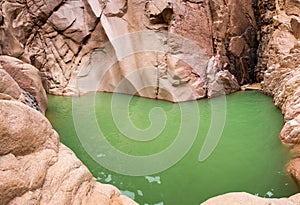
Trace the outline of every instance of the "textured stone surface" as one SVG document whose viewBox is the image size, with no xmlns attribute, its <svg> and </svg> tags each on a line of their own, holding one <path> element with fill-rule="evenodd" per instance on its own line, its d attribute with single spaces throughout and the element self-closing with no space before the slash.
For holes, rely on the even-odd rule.
<svg viewBox="0 0 300 205">
<path fill-rule="evenodd" d="M 0 57 L 1 66 L 7 73 L 1 71 L 0 99 L 26 101 L 30 101 L 30 95 L 35 96 L 43 112 L 46 108 L 45 96 L 37 70 L 28 64 L 35 66 L 41 74 L 45 88 L 50 93 L 68 95 L 95 90 L 126 93 L 173 101 L 182 101 L 214 96 L 239 90 L 239 85 L 263 80 L 263 91 L 274 97 L 275 104 L 283 111 L 285 124 L 280 134 L 282 141 L 287 144 L 298 144 L 300 140 L 300 44 L 299 39 L 300 5 L 299 0 L 227 0 L 189 0 L 185 1 L 151 0 L 126 0 L 108 1 L 86 0 L 54 0 L 48 1 L 34 0 L 14 1 L 0 1 L 0 55 L 9 55 Z M 87 170 L 76 158 L 72 152 L 58 142 L 57 136 L 42 117 L 38 113 L 15 102 L 1 101 L 1 115 L 1 144 L 5 145 L 0 148 L 0 203 L 23 204 L 68 204 L 72 203 L 95 204 L 129 204 L 133 203 L 113 187 L 96 183 Z M 263 199 L 245 194 L 230 194 L 209 200 L 206 204 L 297 204 L 300 200 L 298 195 L 285 199 Z M 289 165 L 288 170 L 300 185 L 300 165 L 298 155 Z M 40 125 L 32 130 L 15 123 L 22 121 L 28 126 L 36 115 Z M 22 110 L 22 117 L 10 118 Z M 12 125 L 5 125 L 6 120 L 10 120 Z M 183 39 L 189 39 L 193 46 Z M 14 107 L 13 111 L 4 109 Z M 143 31 L 142 35 L 135 33 Z M 46 138 L 44 132 L 50 135 Z"/>
<path fill-rule="evenodd" d="M 47 98 L 46 93 L 43 87 L 41 79 L 39 72 L 35 67 L 20 60 L 16 58 L 8 56 L 0 56 L 0 64 L 5 71 L 14 79 L 21 88 L 28 92 L 33 96 L 34 96 L 42 112 L 45 113 L 45 112 L 47 108 Z M 11 96 L 14 97 L 15 99 L 15 96 Z"/>
<path fill-rule="evenodd" d="M 289 15 L 279 8 L 277 8 L 278 15 L 273 15 L 273 30 L 271 33 L 270 38 L 267 42 L 265 51 L 263 53 L 267 68 L 264 75 L 263 88 L 264 92 L 270 95 L 274 96 L 275 105 L 282 109 L 285 120 L 285 124 L 280 134 L 281 138 L 284 143 L 291 144 L 298 143 L 300 138 L 300 133 L 299 128 L 300 124 L 299 120 L 300 114 L 299 100 L 300 92 L 300 42 L 297 38 L 298 33 L 294 31 L 297 30 L 299 17 L 293 15 Z"/>
<path fill-rule="evenodd" d="M 58 134 L 54 131 L 49 121 L 39 112 L 29 107 L 32 107 L 40 111 L 38 105 L 35 105 L 35 98 L 28 92 L 24 88 L 29 90 L 42 101 L 42 105 L 46 106 L 46 96 L 37 70 L 31 65 L 25 63 L 15 58 L 6 56 L 0 56 L 0 145 L 0 204 L 20 205 L 37 204 L 63 205 L 68 204 L 97 204 L 102 205 L 117 204 L 132 205 L 136 203 L 121 194 L 119 190 L 113 186 L 97 183 L 89 171 L 76 157 L 72 151 L 60 143 Z M 24 89 L 18 86 L 21 84 Z M 9 71 L 6 72 L 2 67 Z"/>
<path fill-rule="evenodd" d="M 22 91 L 21 89 L 15 80 L 4 70 L 0 68 L 0 93 L 11 96 L 14 99 L 19 100 L 23 100 L 21 99 L 25 97 L 22 95 Z"/>
<path fill-rule="evenodd" d="M 293 146 L 300 143 L 300 50 L 299 29 L 300 15 L 299 11 L 300 1 L 288 0 L 275 4 L 275 1 L 269 1 L 269 4 L 268 4 L 263 1 L 265 6 L 269 5 L 269 13 L 265 15 L 266 26 L 262 26 L 262 33 L 265 32 L 265 38 L 262 38 L 261 44 L 264 49 L 262 50 L 260 65 L 264 65 L 266 70 L 264 75 L 263 90 L 266 94 L 273 96 L 275 105 L 279 107 L 284 115 L 285 124 L 280 134 L 280 137 L 283 143 Z M 299 155 L 297 155 L 295 159 L 291 161 L 288 170 L 299 184 L 300 180 L 299 174 L 300 172 Z"/>
<path fill-rule="evenodd" d="M 88 67 L 95 69 L 95 62 L 90 61 L 97 48 L 107 49 L 107 42 L 111 42 L 115 59 L 114 66 L 107 71 L 104 78 L 98 79 L 100 86 L 96 89 L 104 91 L 115 91 L 120 89 L 118 84 L 124 81 L 128 81 L 122 92 L 132 93 L 132 88 L 136 94 L 140 96 L 178 101 L 192 100 L 206 97 L 208 80 L 206 74 L 206 70 L 209 59 L 214 56 L 219 61 L 215 72 L 227 70 L 234 76 L 226 77 L 226 93 L 237 91 L 235 78 L 239 84 L 254 83 L 256 74 L 260 71 L 255 71 L 257 42 L 256 37 L 257 25 L 255 15 L 251 0 L 230 0 L 226 2 L 219 0 L 189 1 L 149 0 L 129 0 L 107 1 L 85 0 L 76 1 L 72 0 L 54 0 L 45 2 L 40 0 L 28 0 L 24 1 L 1 1 L 1 14 L 0 29 L 1 41 L 0 54 L 10 55 L 18 58 L 33 65 L 40 70 L 45 87 L 48 92 L 55 94 L 71 95 L 78 93 L 77 75 L 79 71 Z M 127 35 L 142 31 L 168 32 L 181 37 L 175 39 L 167 35 L 162 40 L 164 47 L 150 52 L 143 50 L 137 54 L 131 54 L 130 50 L 147 43 L 151 44 L 151 38 L 142 38 L 136 41 Z M 198 49 L 184 47 L 184 38 L 189 39 Z M 133 75 L 139 75 L 139 78 L 129 78 Z M 146 65 L 148 72 L 142 71 Z M 125 55 L 126 58 L 120 58 L 120 54 Z M 91 69 L 86 75 L 94 73 Z M 179 93 L 186 94 L 179 97 Z M 104 68 L 97 66 L 98 70 Z M 202 59 L 200 64 L 198 58 Z M 190 62 L 186 62 L 189 58 Z"/>
<path fill-rule="evenodd" d="M 219 70 L 217 73 L 216 70 L 218 70 L 219 65 L 218 67 L 219 60 L 212 57 L 209 62 L 208 64 L 207 71 L 208 87 L 208 91 L 207 95 L 209 98 L 218 96 L 220 95 L 229 94 L 233 91 L 237 91 L 241 89 L 237 81 L 233 75 L 227 70 Z"/>
<path fill-rule="evenodd" d="M 262 198 L 246 193 L 229 193 L 212 198 L 201 204 L 202 205 L 298 205 L 300 200 L 300 194 L 295 195 L 290 197 L 291 198 L 271 199 Z"/>
<path fill-rule="evenodd" d="M 17 101 L 12 101 L 0 100 L 0 131 L 0 200 L 0 204 L 20 205 L 21 204 L 45 204 L 49 205 L 82 204 L 97 204 L 102 205 L 117 204 L 132 205 L 136 203 L 124 196 L 122 196 L 120 191 L 113 186 L 97 183 L 88 170 L 76 157 L 72 151 L 60 143 L 58 134 L 53 130 L 51 125 L 47 119 L 39 112 Z"/>
</svg>

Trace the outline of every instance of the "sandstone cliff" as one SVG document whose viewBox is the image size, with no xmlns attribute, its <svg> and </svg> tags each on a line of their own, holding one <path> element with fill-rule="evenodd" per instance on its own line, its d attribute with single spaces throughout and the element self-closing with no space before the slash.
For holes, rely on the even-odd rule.
<svg viewBox="0 0 300 205">
<path fill-rule="evenodd" d="M 261 41 L 261 57 L 258 66 L 264 67 L 265 72 L 262 84 L 265 93 L 274 97 L 275 105 L 279 107 L 284 115 L 285 124 L 280 134 L 280 137 L 283 143 L 292 146 L 300 143 L 300 60 L 300 2 L 292 0 L 288 0 L 286 1 L 261 1 L 261 12 L 264 14 L 262 20 L 264 21 L 262 26 L 261 33 L 264 36 Z M 288 168 L 289 172 L 294 176 L 299 185 L 300 180 L 299 173 L 300 173 L 299 158 L 292 160 Z M 299 157 L 298 153 L 295 157 Z"/>
<path fill-rule="evenodd" d="M 285 123 L 280 135 L 284 143 L 290 145 L 299 144 L 300 134 L 300 78 L 300 4 L 298 0 L 172 0 L 119 0 L 115 1 L 81 0 L 53 0 L 49 1 L 33 0 L 0 0 L 0 87 L 1 131 L 1 138 L 0 161 L 0 202 L 15 204 L 39 203 L 44 204 L 96 203 L 100 200 L 104 203 L 135 203 L 122 196 L 115 188 L 96 183 L 86 168 L 79 162 L 71 151 L 59 143 L 57 135 L 44 116 L 18 102 L 20 101 L 44 113 L 47 105 L 45 93 L 41 83 L 50 94 L 70 95 L 94 90 L 129 93 L 147 97 L 178 101 L 192 100 L 237 91 L 241 84 L 263 81 L 263 89 L 265 93 L 274 97 L 275 104 L 283 111 Z M 299 204 L 299 196 L 277 200 L 266 200 L 243 194 L 224 195 L 211 200 L 204 204 Z M 300 183 L 300 158 L 295 158 L 290 164 L 288 169 L 295 179 Z M 33 115 L 36 123 L 28 124 Z M 35 130 L 29 130 L 26 126 L 33 127 L 39 125 Z M 296 145 L 295 152 L 298 157 L 299 150 Z M 29 133 L 24 138 L 23 133 Z"/>
<path fill-rule="evenodd" d="M 288 165 L 288 170 L 295 179 L 300 187 L 300 151 L 299 153 L 300 134 L 300 59 L 300 2 L 293 0 L 279 1 L 272 1 L 258 0 L 258 10 L 261 17 L 258 22 L 260 29 L 258 32 L 260 43 L 258 49 L 258 56 L 257 70 L 264 71 L 262 75 L 263 79 L 262 83 L 264 92 L 274 98 L 275 105 L 279 107 L 284 115 L 285 124 L 280 134 L 280 137 L 283 143 L 293 148 L 292 152 L 295 157 Z M 299 194 L 294 196 L 289 199 L 271 200 L 260 199 L 251 195 L 243 194 L 229 194 L 208 200 L 206 204 L 295 204 L 299 204 Z"/>
<path fill-rule="evenodd" d="M 109 1 L 87 0 L 56 0 L 50 1 L 32 0 L 20 1 L 10 0 L 0 2 L 0 28 L 1 32 L 0 45 L 0 54 L 13 56 L 33 65 L 40 70 L 45 88 L 49 93 L 68 95 L 88 91 L 77 84 L 78 79 L 91 79 L 98 74 L 94 90 L 125 92 L 147 97 L 178 101 L 192 100 L 224 93 L 228 94 L 239 89 L 239 84 L 255 82 L 261 75 L 260 70 L 255 70 L 256 58 L 256 51 L 258 47 L 257 34 L 258 29 L 256 13 L 256 4 L 249 0 L 200 0 L 187 1 L 179 0 L 127 0 Z M 153 43 L 152 39 L 161 43 L 155 49 L 151 50 Z M 101 62 L 110 59 L 103 67 L 99 66 L 99 58 Z M 99 56 L 99 53 L 110 53 L 110 56 L 106 55 Z M 148 34 L 151 30 L 150 39 Z"/>
<path fill-rule="evenodd" d="M 97 204 L 106 205 L 111 204 L 118 205 L 127 204 L 125 205 L 137 204 L 130 199 L 122 195 L 118 189 L 110 185 L 101 184 L 96 181 L 88 170 L 76 157 L 72 151 L 59 142 L 59 136 L 53 128 L 50 123 L 41 113 L 44 109 L 46 104 L 46 99 L 45 92 L 41 85 L 41 79 L 36 75 L 37 71 L 34 67 L 12 57 L 0 56 L 0 145 L 0 204 L 18 205 L 39 204 L 51 205 L 80 204 Z"/>
</svg>

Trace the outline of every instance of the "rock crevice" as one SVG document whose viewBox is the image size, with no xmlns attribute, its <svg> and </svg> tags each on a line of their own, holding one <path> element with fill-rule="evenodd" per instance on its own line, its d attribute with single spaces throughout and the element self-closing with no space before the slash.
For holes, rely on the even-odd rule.
<svg viewBox="0 0 300 205">
<path fill-rule="evenodd" d="M 216 72 L 223 70 L 226 75 L 222 74 L 226 79 L 226 93 L 238 90 L 235 78 L 239 84 L 255 82 L 254 70 L 256 47 L 256 22 L 251 0 L 231 0 L 227 2 L 218 0 L 184 1 L 153 0 L 147 1 L 143 0 L 135 1 L 126 0 L 114 1 L 98 1 L 86 0 L 74 1 L 70 0 L 66 1 L 57 0 L 46 3 L 39 0 L 29 0 L 17 3 L 11 1 L 1 2 L 2 30 L 2 39 L 10 43 L 1 42 L 2 48 L 0 54 L 13 56 L 30 63 L 40 70 L 45 88 L 49 93 L 61 95 L 69 95 L 78 94 L 78 74 L 91 58 L 96 49 L 104 46 L 109 42 L 113 43 L 116 38 L 124 38 L 131 33 L 152 31 L 157 32 L 166 31 L 179 37 L 168 45 L 164 51 L 158 50 L 159 53 L 168 53 L 167 71 L 184 83 L 175 83 L 171 77 L 169 82 L 160 78 L 164 87 L 154 88 L 145 88 L 135 87 L 137 94 L 141 96 L 176 101 L 193 100 L 206 97 L 208 80 L 206 76 L 208 60 L 213 57 L 218 60 Z M 155 84 L 155 71 L 156 54 L 143 51 L 136 56 L 130 56 L 135 59 L 136 65 L 134 66 L 117 58 L 116 65 L 108 72 L 119 73 L 118 77 L 106 75 L 106 77 L 117 84 L 122 80 L 131 81 L 126 76 L 144 69 L 144 61 L 148 62 L 148 66 L 154 71 L 142 76 L 142 80 Z M 184 55 L 193 55 L 194 50 L 182 47 L 185 38 L 191 41 L 200 48 L 203 61 L 200 66 L 183 66 L 180 55 L 174 55 L 173 50 Z M 137 42 L 129 41 L 119 43 L 117 48 L 114 44 L 115 55 L 129 43 L 133 47 L 148 39 Z M 105 81 L 97 82 L 103 86 L 97 90 L 114 91 L 117 87 Z M 192 93 L 182 98 L 177 97 L 176 92 L 180 93 L 184 92 Z M 155 96 L 155 90 L 164 90 L 164 94 Z M 141 84 L 134 79 L 130 84 Z M 223 82 L 214 80 L 213 84 L 218 84 Z M 208 92 L 215 92 L 213 88 Z"/>
</svg>

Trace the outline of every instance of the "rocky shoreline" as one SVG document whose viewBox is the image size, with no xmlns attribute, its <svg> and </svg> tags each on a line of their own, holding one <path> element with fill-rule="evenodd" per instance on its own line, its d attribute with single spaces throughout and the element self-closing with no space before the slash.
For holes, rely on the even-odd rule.
<svg viewBox="0 0 300 205">
<path fill-rule="evenodd" d="M 118 189 L 111 185 L 98 183 L 93 177 L 89 171 L 69 148 L 60 143 L 58 135 L 48 120 L 43 114 L 46 108 L 47 100 L 46 92 L 43 89 L 40 77 L 36 68 L 17 59 L 5 56 L 0 56 L 0 131 L 0 204 L 20 205 L 35 204 L 51 204 L 55 205 L 64 204 L 120 204 L 133 205 L 137 203 L 122 194 Z M 26 93 L 31 93 L 31 100 L 26 100 Z M 14 78 L 19 79 L 23 84 L 19 84 Z M 37 103 L 32 106 L 32 101 Z"/>
<path fill-rule="evenodd" d="M 101 83 L 94 90 L 114 92 L 125 79 L 126 81 L 120 92 L 133 93 L 140 96 L 175 101 L 193 100 L 236 92 L 243 84 L 261 82 L 263 92 L 273 97 L 275 103 L 283 112 L 285 123 L 280 135 L 282 142 L 294 149 L 295 157 L 286 168 L 300 186 L 300 156 L 299 151 L 300 133 L 300 3 L 296 0 L 277 1 L 255 0 L 165 1 L 158 0 L 144 1 L 97 1 L 93 0 L 67 1 L 57 0 L 46 2 L 36 0 L 18 1 L 0 1 L 0 107 L 1 111 L 0 186 L 0 204 L 137 204 L 124 196 L 114 187 L 97 183 L 85 166 L 81 163 L 71 151 L 59 142 L 59 138 L 48 121 L 41 113 L 45 113 L 47 106 L 46 92 L 59 95 L 69 95 L 80 94 L 77 81 L 96 75 L 102 75 L 93 58 L 99 51 L 104 53 L 112 49 L 113 56 L 105 56 L 114 59 L 114 63 L 101 79 Z M 125 58 L 119 58 L 122 46 L 112 43 L 117 37 L 144 30 L 151 31 L 166 31 L 192 40 L 202 51 L 196 54 L 177 39 L 162 37 L 166 51 L 130 55 Z M 299 194 L 286 199 L 263 199 L 243 193 L 233 193 L 208 200 L 202 204 L 300 204 Z M 129 77 L 133 71 L 144 78 Z M 182 52 L 193 58 L 181 57 Z M 141 69 L 146 67 L 152 68 L 146 72 Z"/>
</svg>

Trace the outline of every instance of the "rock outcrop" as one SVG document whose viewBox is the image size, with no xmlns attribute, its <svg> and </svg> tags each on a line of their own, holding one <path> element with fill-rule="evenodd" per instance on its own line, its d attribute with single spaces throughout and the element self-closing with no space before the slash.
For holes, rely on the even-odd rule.
<svg viewBox="0 0 300 205">
<path fill-rule="evenodd" d="M 42 114 L 42 113 L 27 106 L 26 93 L 14 79 L 4 70 L 0 68 L 0 145 L 0 204 L 20 205 L 21 204 L 51 204 L 55 205 L 76 204 L 100 204 L 98 205 L 121 204 L 132 205 L 137 204 L 130 199 L 122 195 L 118 189 L 110 185 L 101 184 L 96 181 L 86 167 L 79 161 L 71 150 L 59 142 L 59 136 L 53 129 L 50 123 Z M 41 85 L 36 84 L 38 77 L 30 74 L 35 74 L 34 67 L 14 58 L 0 56 L 0 61 L 4 68 L 10 71 L 12 75 L 21 82 L 30 84 L 22 84 L 26 89 L 37 90 L 42 89 Z M 32 77 L 36 77 L 36 81 L 31 81 Z"/>
<path fill-rule="evenodd" d="M 261 10 L 264 14 L 262 17 L 263 23 L 261 32 L 263 36 L 261 43 L 261 57 L 258 66 L 264 67 L 265 72 L 263 82 L 263 91 L 267 94 L 273 96 L 275 105 L 279 107 L 284 115 L 285 124 L 280 134 L 280 137 L 283 143 L 292 146 L 300 143 L 300 38 L 299 34 L 300 22 L 300 3 L 297 1 L 260 1 Z M 296 159 L 292 160 L 288 168 L 289 171 L 300 185 L 300 174 L 299 154 L 297 154 Z"/>
<path fill-rule="evenodd" d="M 230 194 L 219 195 L 221 196 L 214 197 L 202 203 L 201 205 L 298 205 L 300 200 L 300 194 L 297 194 L 288 198 L 275 199 L 265 198 L 258 197 L 247 193 L 228 193 Z"/>
<path fill-rule="evenodd" d="M 275 103 L 284 113 L 285 124 L 280 134 L 283 143 L 293 146 L 300 143 L 300 5 L 298 0 L 172 0 L 127 0 L 109 1 L 87 0 L 53 0 L 49 1 L 33 0 L 9 0 L 0 2 L 0 131 L 0 204 L 135 204 L 131 200 L 121 195 L 119 191 L 111 186 L 97 183 L 88 171 L 69 149 L 59 143 L 58 136 L 49 123 L 40 113 L 22 104 L 22 102 L 44 113 L 47 106 L 46 96 L 43 87 L 50 93 L 61 95 L 75 95 L 93 90 L 126 93 L 147 97 L 176 101 L 192 100 L 235 92 L 243 84 L 263 81 L 263 92 L 274 97 Z M 287 199 L 263 199 L 243 193 L 233 193 L 211 199 L 202 204 L 299 204 L 300 199 L 298 194 Z M 295 146 L 296 157 L 287 167 L 300 186 L 300 155 Z"/>
<path fill-rule="evenodd" d="M 0 95 L 1 93 L 0 99 L 14 99 L 23 102 L 25 101 L 24 96 L 21 89 L 14 79 L 1 67 L 0 68 Z"/>
<path fill-rule="evenodd" d="M 217 95 L 224 82 L 225 89 L 221 92 L 230 93 L 239 89 L 239 84 L 251 83 L 256 81 L 256 76 L 261 72 L 255 68 L 258 43 L 256 34 L 258 30 L 255 4 L 250 0 L 230 0 L 226 2 L 219 0 L 189 1 L 174 0 L 135 0 L 103 1 L 91 0 L 67 1 L 57 0 L 46 2 L 40 0 L 10 1 L 0 1 L 0 54 L 13 56 L 33 65 L 40 70 L 45 87 L 50 94 L 69 95 L 87 91 L 85 86 L 77 82 L 78 78 L 82 80 L 91 81 L 94 90 L 132 93 L 146 97 L 164 99 L 172 101 L 181 101 L 198 99 Z M 101 59 L 94 60 L 93 56 L 109 52 L 114 56 L 101 55 Z M 212 68 L 208 68 L 208 64 L 213 58 L 216 62 Z M 213 73 L 214 77 L 208 79 L 207 72 Z M 153 46 L 156 42 L 160 43 L 158 47 Z M 100 67 L 99 61 L 103 62 Z M 95 73 L 99 76 L 94 77 Z"/>
<path fill-rule="evenodd" d="M 136 203 L 124 196 L 114 186 L 97 183 L 88 170 L 76 157 L 72 151 L 60 143 L 58 134 L 53 129 L 48 120 L 39 112 L 19 102 L 15 101 L 0 100 L 0 141 L 1 145 L 0 152 L 0 204 L 14 204 L 18 205 L 23 204 L 45 204 L 49 205 L 82 204 L 99 204 L 103 205 L 114 204 L 120 204 L 132 205 Z"/>
<path fill-rule="evenodd" d="M 39 72 L 35 67 L 20 60 L 16 58 L 8 56 L 0 56 L 0 64 L 1 68 L 5 70 L 13 79 L 18 86 L 20 90 L 19 92 L 23 93 L 24 100 L 27 104 L 31 104 L 43 113 L 45 113 L 47 106 L 47 98 L 46 93 L 43 86 Z M 16 96 L 11 96 L 16 99 Z"/>
<path fill-rule="evenodd" d="M 284 3 L 276 5 L 276 9 L 272 21 L 273 23 L 269 25 L 269 39 L 263 42 L 265 49 L 262 54 L 264 63 L 266 67 L 263 84 L 263 89 L 265 93 L 274 97 L 275 105 L 281 109 L 285 119 L 285 124 L 280 135 L 283 142 L 287 144 L 296 144 L 300 142 L 300 108 L 299 104 L 300 88 L 300 46 L 299 29 L 297 32 L 297 26 L 300 27 L 300 14 L 291 12 L 300 8 L 300 4 L 292 3 L 287 1 Z"/>
</svg>

